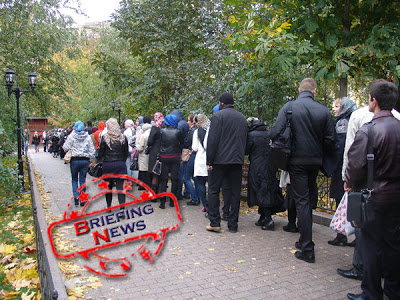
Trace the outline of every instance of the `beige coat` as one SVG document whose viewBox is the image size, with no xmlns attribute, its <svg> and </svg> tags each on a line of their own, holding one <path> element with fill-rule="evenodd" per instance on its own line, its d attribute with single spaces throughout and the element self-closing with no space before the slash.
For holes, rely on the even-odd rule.
<svg viewBox="0 0 400 300">
<path fill-rule="evenodd" d="M 143 124 L 142 129 L 142 134 L 141 134 L 136 142 L 136 148 L 139 154 L 138 159 L 139 167 L 139 171 L 148 171 L 149 159 L 149 155 L 144 154 L 144 151 L 147 146 L 148 139 L 150 134 L 151 125 L 149 124 Z"/>
</svg>

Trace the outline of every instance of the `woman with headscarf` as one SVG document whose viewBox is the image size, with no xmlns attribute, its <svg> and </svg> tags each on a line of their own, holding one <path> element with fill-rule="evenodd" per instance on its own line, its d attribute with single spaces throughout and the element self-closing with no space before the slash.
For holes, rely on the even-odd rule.
<svg viewBox="0 0 400 300">
<path fill-rule="evenodd" d="M 183 146 L 184 141 L 181 132 L 178 128 L 178 118 L 174 115 L 170 114 L 165 117 L 164 122 L 166 127 L 161 129 L 160 134 L 161 143 L 160 146 L 160 162 L 162 163 L 162 167 L 160 177 L 160 193 L 166 192 L 167 188 L 168 176 L 170 172 L 171 175 L 171 192 L 178 198 L 178 176 L 180 164 L 181 154 L 181 149 Z M 166 200 L 164 196 L 160 201 L 160 208 L 164 210 Z M 170 207 L 175 206 L 173 201 L 171 198 L 170 203 Z"/>
<path fill-rule="evenodd" d="M 128 143 L 128 147 L 129 153 L 128 157 L 126 161 L 127 171 L 128 176 L 134 176 L 134 171 L 130 170 L 131 158 L 131 154 L 133 150 L 132 142 L 134 145 L 135 139 L 135 133 L 134 124 L 133 120 L 129 119 L 128 119 L 124 121 L 124 125 L 125 129 L 123 133 L 127 138 Z M 135 176 L 136 178 L 138 177 L 136 176 Z"/>
<path fill-rule="evenodd" d="M 126 160 L 128 156 L 128 142 L 126 137 L 121 133 L 121 129 L 116 119 L 110 118 L 106 123 L 107 132 L 102 137 L 100 143 L 99 155 L 98 159 L 103 162 L 103 175 L 108 174 L 121 174 L 126 175 L 127 171 Z M 116 185 L 117 190 L 123 190 L 123 179 L 104 179 L 109 183 L 108 188 L 110 191 Z M 106 193 L 106 200 L 107 208 L 110 208 L 112 203 L 112 193 Z M 125 193 L 118 193 L 118 201 L 120 205 L 125 203 Z"/>
<path fill-rule="evenodd" d="M 202 114 L 198 114 L 195 118 L 195 122 L 198 127 L 193 133 L 192 146 L 193 150 L 196 154 L 194 162 L 194 171 L 193 175 L 196 179 L 195 184 L 195 188 L 198 194 L 203 206 L 203 212 L 207 211 L 208 206 L 206 194 L 206 184 L 208 173 L 206 162 L 206 144 L 208 136 L 208 130 L 210 125 L 210 121 L 206 115 Z"/>
<path fill-rule="evenodd" d="M 348 123 L 351 115 L 357 108 L 356 104 L 350 99 L 346 97 L 337 99 L 334 103 L 333 110 L 336 119 L 335 124 L 335 128 L 337 137 L 337 141 L 335 146 L 337 161 L 336 167 L 332 175 L 330 187 L 330 197 L 335 199 L 337 208 L 343 196 L 344 192 L 344 183 L 342 179 L 342 171 L 344 150 L 347 132 Z M 343 246 L 348 245 L 347 240 L 347 236 L 339 233 L 338 232 L 336 238 L 327 242 L 331 245 L 338 246 L 340 245 Z"/>
<path fill-rule="evenodd" d="M 71 150 L 71 156 L 70 167 L 72 183 L 72 189 L 74 200 L 74 204 L 84 206 L 86 203 L 79 200 L 79 195 L 78 188 L 85 184 L 87 172 L 89 167 L 89 162 L 93 161 L 95 156 L 95 150 L 91 139 L 85 129 L 84 122 L 79 121 L 74 124 L 73 131 L 68 136 L 63 146 L 65 152 Z"/>
<path fill-rule="evenodd" d="M 100 148 L 100 135 L 104 129 L 105 129 L 106 125 L 103 121 L 100 121 L 98 126 L 98 130 L 95 132 L 94 137 L 96 142 L 95 147 L 98 153 L 98 149 Z"/>
<path fill-rule="evenodd" d="M 150 132 L 147 143 L 147 147 L 145 150 L 149 155 L 148 168 L 149 172 L 152 172 L 154 166 L 156 163 L 158 155 L 159 157 L 160 145 L 160 131 L 164 124 L 164 115 L 160 112 L 156 112 L 153 116 L 154 121 L 156 125 L 151 127 Z M 157 195 L 159 191 L 159 175 L 152 173 L 151 188 Z"/>
<path fill-rule="evenodd" d="M 147 146 L 150 133 L 152 127 L 150 123 L 151 123 L 151 116 L 144 116 L 143 118 L 142 133 L 139 138 L 136 142 L 136 148 L 138 152 L 138 158 L 139 172 L 138 179 L 150 187 L 151 185 L 151 169 L 149 172 L 149 154 L 144 152 Z M 139 187 L 139 190 L 143 190 L 143 187 Z"/>
<path fill-rule="evenodd" d="M 39 136 L 37 131 L 36 130 L 32 138 L 32 142 L 35 146 L 35 152 L 39 152 L 40 136 Z"/>
<path fill-rule="evenodd" d="M 259 219 L 256 223 L 257 226 L 261 226 L 261 230 L 274 230 L 274 222 L 271 215 L 283 210 L 284 199 L 280 188 L 278 179 L 276 177 L 277 168 L 270 163 L 269 158 L 270 149 L 269 144 L 270 138 L 269 131 L 264 123 L 253 117 L 247 119 L 249 130 L 246 147 L 246 153 L 249 157 L 248 186 L 248 206 L 251 207 L 256 205 L 259 207 L 258 211 L 260 215 Z"/>
</svg>

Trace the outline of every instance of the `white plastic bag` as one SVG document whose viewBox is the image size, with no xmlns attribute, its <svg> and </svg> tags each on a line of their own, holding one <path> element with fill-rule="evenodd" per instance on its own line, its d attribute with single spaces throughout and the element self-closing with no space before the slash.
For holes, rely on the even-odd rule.
<svg viewBox="0 0 400 300">
<path fill-rule="evenodd" d="M 331 229 L 339 233 L 343 234 L 347 236 L 353 235 L 355 230 L 352 226 L 351 223 L 347 221 L 347 216 L 348 198 L 348 194 L 349 193 L 345 192 L 337 209 L 331 221 L 330 226 Z"/>
</svg>

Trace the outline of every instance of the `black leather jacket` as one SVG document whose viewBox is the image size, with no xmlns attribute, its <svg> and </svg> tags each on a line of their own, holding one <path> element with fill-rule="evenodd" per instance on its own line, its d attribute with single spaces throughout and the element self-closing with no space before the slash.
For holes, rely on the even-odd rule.
<svg viewBox="0 0 400 300">
<path fill-rule="evenodd" d="M 315 101 L 313 93 L 308 91 L 301 92 L 296 100 L 292 102 L 292 117 L 291 121 L 292 139 L 292 146 L 290 163 L 296 165 L 322 165 L 323 153 L 329 149 L 333 149 L 336 141 L 336 134 L 332 115 L 327 107 Z M 286 114 L 289 104 L 287 103 L 280 110 L 276 121 L 270 132 L 270 137 L 273 142 L 282 131 L 286 125 Z"/>
<path fill-rule="evenodd" d="M 104 139 L 104 137 L 103 136 L 100 143 L 99 156 L 99 160 L 106 161 L 126 161 L 127 158 L 129 154 L 128 143 L 126 136 L 124 136 L 125 141 L 122 145 L 120 142 L 111 142 L 111 146 L 112 150 L 108 147 Z"/>
<path fill-rule="evenodd" d="M 161 137 L 160 156 L 161 160 L 171 158 L 180 158 L 181 149 L 182 149 L 184 143 L 183 138 L 181 133 L 178 128 L 172 127 L 161 128 Z"/>
<path fill-rule="evenodd" d="M 393 117 L 392 113 L 386 109 L 375 114 L 372 120 L 375 124 L 369 130 L 372 129 L 373 137 L 374 163 L 374 170 L 372 200 L 378 202 L 395 202 L 400 203 L 400 131 L 400 121 Z M 345 172 L 346 182 L 355 190 L 367 187 L 367 155 L 368 135 L 368 125 L 364 124 L 357 133 L 354 141 L 348 152 L 348 165 Z"/>
</svg>

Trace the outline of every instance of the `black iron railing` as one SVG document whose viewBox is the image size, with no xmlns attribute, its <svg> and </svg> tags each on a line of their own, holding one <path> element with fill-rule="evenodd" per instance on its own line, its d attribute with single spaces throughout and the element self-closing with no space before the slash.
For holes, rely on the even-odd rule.
<svg viewBox="0 0 400 300">
<path fill-rule="evenodd" d="M 37 214 L 36 200 L 41 201 L 35 198 L 35 194 L 33 191 L 33 181 L 32 177 L 31 172 L 28 172 L 29 176 L 29 180 L 31 188 L 32 204 L 34 226 L 35 232 L 37 252 L 38 271 L 40 282 L 40 288 L 42 299 L 58 299 L 58 293 L 54 286 L 52 275 L 45 249 L 45 246 L 42 235 L 42 231 L 40 225 Z M 31 168 L 28 158 L 27 159 L 27 164 L 30 171 Z M 47 232 L 47 228 L 43 228 L 43 232 L 46 233 Z"/>
</svg>

